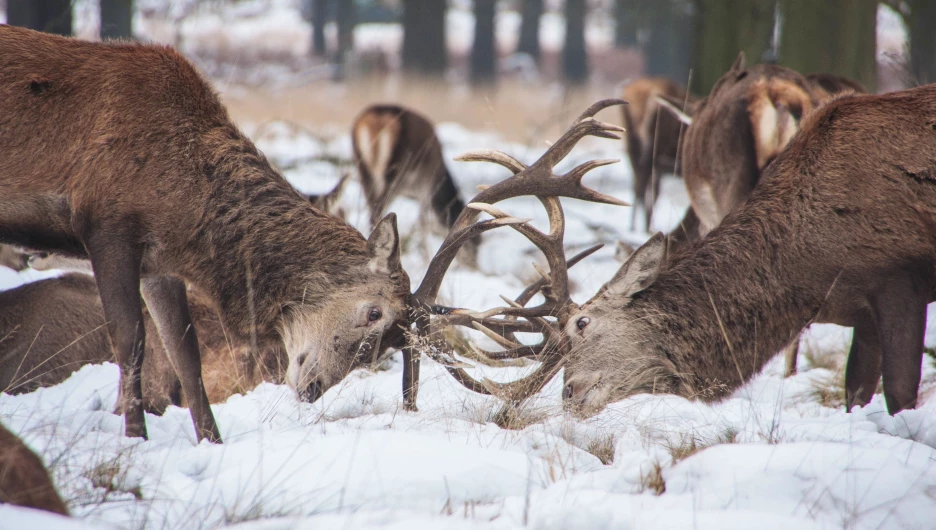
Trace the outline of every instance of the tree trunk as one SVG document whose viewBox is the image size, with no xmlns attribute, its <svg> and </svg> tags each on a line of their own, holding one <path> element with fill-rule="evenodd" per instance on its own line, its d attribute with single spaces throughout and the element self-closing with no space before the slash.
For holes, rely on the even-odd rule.
<svg viewBox="0 0 936 530">
<path fill-rule="evenodd" d="M 100 35 L 102 39 L 109 38 L 114 38 L 133 39 L 132 25 L 134 10 L 133 0 L 100 0 Z"/>
<path fill-rule="evenodd" d="M 615 0 L 614 5 L 615 31 L 615 47 L 620 48 L 636 47 L 639 44 L 638 39 L 638 31 L 640 28 L 640 7 L 637 0 Z"/>
<path fill-rule="evenodd" d="M 646 61 L 646 74 L 666 77 L 677 81 L 687 81 L 692 62 L 692 39 L 694 24 L 692 5 L 682 0 L 658 0 L 650 4 L 645 4 L 640 15 L 640 24 L 648 34 L 643 50 Z"/>
<path fill-rule="evenodd" d="M 693 91 L 699 94 L 707 94 L 716 80 L 727 71 L 740 52 L 744 51 L 749 64 L 756 64 L 762 61 L 765 52 L 770 49 L 774 23 L 775 0 L 696 0 L 696 7 L 694 40 L 696 44 L 693 72 Z M 827 1 L 819 0 L 817 4 Z"/>
<path fill-rule="evenodd" d="M 916 84 L 922 84 L 936 82 L 936 29 L 934 25 L 936 21 L 936 3 L 932 0 L 908 0 L 910 13 L 906 18 L 909 36 L 910 70 Z"/>
<path fill-rule="evenodd" d="M 443 0 L 403 0 L 403 39 L 402 62 L 403 69 L 410 74 L 438 77 L 444 76 L 447 65 L 447 50 L 445 36 L 445 30 L 447 2 Z"/>
<path fill-rule="evenodd" d="M 312 55 L 320 57 L 324 57 L 326 53 L 325 27 L 327 20 L 328 4 L 328 0 L 307 0 L 312 2 L 311 18 L 312 28 Z"/>
<path fill-rule="evenodd" d="M 21 26 L 41 31 L 63 35 L 72 35 L 72 9 L 70 0 L 9 0 L 7 8 L 7 24 Z"/>
<path fill-rule="evenodd" d="M 779 63 L 802 73 L 826 72 L 851 78 L 859 82 L 869 91 L 874 92 L 876 84 L 876 32 L 877 0 L 824 0 L 820 2 L 809 0 L 780 0 L 783 28 L 780 42 Z"/>
<path fill-rule="evenodd" d="M 539 37 L 540 20 L 544 9 L 543 0 L 522 0 L 522 13 L 519 40 L 516 52 L 529 54 L 538 63 L 541 55 Z"/>
<path fill-rule="evenodd" d="M 335 74 L 336 81 L 344 79 L 347 74 L 346 69 L 349 53 L 354 49 L 354 29 L 356 22 L 356 11 L 354 2 L 350 1 L 339 1 L 337 10 L 338 44 L 334 62 L 336 67 Z"/>
<path fill-rule="evenodd" d="M 587 0 L 565 0 L 566 33 L 562 56 L 564 77 L 570 84 L 584 84 L 588 78 L 588 65 L 585 38 L 585 20 L 587 9 Z"/>
<path fill-rule="evenodd" d="M 496 0 L 474 0 L 475 29 L 474 34 L 474 40 L 471 53 L 471 71 L 470 76 L 472 84 L 492 84 L 496 79 L 496 60 L 495 27 Z"/>
</svg>

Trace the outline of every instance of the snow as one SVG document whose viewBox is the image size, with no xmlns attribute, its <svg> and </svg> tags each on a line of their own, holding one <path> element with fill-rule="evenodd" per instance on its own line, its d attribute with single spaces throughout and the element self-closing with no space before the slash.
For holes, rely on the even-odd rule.
<svg viewBox="0 0 936 530">
<path fill-rule="evenodd" d="M 812 390 L 834 374 L 801 358 L 799 375 L 783 380 L 780 357 L 729 399 L 712 406 L 672 396 L 639 395 L 615 404 L 587 421 L 563 414 L 557 377 L 529 405 L 530 425 L 521 430 L 504 430 L 492 422 L 500 402 L 465 390 L 431 359 L 423 362 L 418 412 L 403 411 L 400 394 L 402 363 L 398 353 L 377 371 L 356 370 L 315 404 L 299 403 L 289 388 L 267 383 L 213 407 L 225 444 L 197 443 L 188 410 L 172 407 L 161 417 L 146 415 L 150 441 L 122 437 L 122 419 L 114 414 L 119 370 L 112 364 L 83 367 L 61 385 L 18 396 L 0 395 L 0 418 L 44 458 L 78 522 L 19 508 L 0 507 L 0 528 L 210 528 L 228 526 L 240 529 L 323 528 L 643 528 L 928 528 L 936 512 L 936 402 L 927 399 L 936 385 L 936 370 L 926 356 L 920 408 L 889 417 L 881 396 L 851 413 L 822 405 Z M 351 155 L 349 138 L 336 131 L 313 131 L 280 123 L 243 125 L 298 189 L 309 192 L 330 190 Z M 530 262 L 540 259 L 527 241 L 507 228 L 486 234 L 479 252 L 480 271 L 456 264 L 442 287 L 443 296 L 449 303 L 481 308 L 499 304 L 498 294 L 516 294 L 533 276 Z M 618 239 L 639 243 L 649 234 L 629 231 L 630 209 L 566 201 L 569 247 L 613 243 L 571 270 L 576 300 L 583 301 L 614 273 L 613 244 Z M 399 213 L 401 234 L 417 233 L 406 248 L 403 265 L 417 281 L 442 235 L 418 229 L 417 204 L 401 198 L 390 207 Z M 530 162 L 543 150 L 504 142 L 493 132 L 471 132 L 456 124 L 439 124 L 446 159 L 471 149 L 496 147 Z M 842 356 L 850 339 L 850 329 L 815 324 L 802 343 L 811 352 Z M 596 169 L 585 181 L 601 191 L 630 200 L 630 169 L 626 163 Z M 666 229 L 679 219 L 687 201 L 680 181 L 668 178 L 653 223 Z M 490 164 L 449 162 L 462 191 L 506 177 L 504 169 Z M 558 169 L 563 170 L 590 158 L 621 158 L 621 142 L 587 138 Z M 545 228 L 545 216 L 535 199 L 516 199 L 503 203 L 503 209 Z M 353 182 L 343 200 L 357 228 L 367 230 L 360 188 Z M 0 288 L 9 288 L 56 273 L 0 271 Z M 531 368 L 475 368 L 498 381 L 516 378 Z M 654 476 L 666 491 L 654 494 Z M 593 453 L 614 459 L 606 466 Z M 936 344 L 936 333 L 930 332 L 926 345 Z M 936 332 L 936 317 L 927 328 Z"/>
</svg>

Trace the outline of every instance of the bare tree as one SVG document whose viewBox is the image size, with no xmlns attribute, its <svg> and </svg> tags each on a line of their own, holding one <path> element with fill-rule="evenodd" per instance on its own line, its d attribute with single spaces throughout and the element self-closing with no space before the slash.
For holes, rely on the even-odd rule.
<svg viewBox="0 0 936 530">
<path fill-rule="evenodd" d="M 134 4 L 133 0 L 100 0 L 100 34 L 101 38 L 123 38 L 128 39 L 133 38 L 132 24 L 134 9 Z"/>
<path fill-rule="evenodd" d="M 473 46 L 471 53 L 471 81 L 475 84 L 490 84 L 496 80 L 496 54 L 495 31 L 496 0 L 474 0 L 475 29 Z"/>
<path fill-rule="evenodd" d="M 916 82 L 924 84 L 936 81 L 936 26 L 936 3 L 929 0 L 906 0 L 910 12 L 904 16 L 909 32 L 909 45 L 910 67 Z"/>
<path fill-rule="evenodd" d="M 638 31 L 640 27 L 642 6 L 639 0 L 615 0 L 614 4 L 615 32 L 615 46 L 619 48 L 634 47 L 638 45 Z"/>
<path fill-rule="evenodd" d="M 326 53 L 325 26 L 327 21 L 328 5 L 328 0 L 305 0 L 311 3 L 311 21 L 313 34 L 312 35 L 312 54 L 319 57 L 324 57 Z"/>
<path fill-rule="evenodd" d="M 563 72 L 567 81 L 573 84 L 581 84 L 588 80 L 588 63 L 585 39 L 585 21 L 587 9 L 587 0 L 565 0 L 566 33 L 562 56 L 563 62 Z"/>
<path fill-rule="evenodd" d="M 41 31 L 63 35 L 72 35 L 72 8 L 70 0 L 9 0 L 7 8 L 7 23 L 11 25 L 20 26 Z"/>
<path fill-rule="evenodd" d="M 334 61 L 336 68 L 335 75 L 336 79 L 343 79 L 346 74 L 345 68 L 348 59 L 347 55 L 354 47 L 354 29 L 356 22 L 356 13 L 355 6 L 353 1 L 339 1 L 337 7 L 338 45 Z"/>
<path fill-rule="evenodd" d="M 431 76 L 441 76 L 445 72 L 447 65 L 447 52 L 445 34 L 445 18 L 447 7 L 447 2 L 443 0 L 403 0 L 403 28 L 404 34 L 402 55 L 403 69 L 410 73 Z"/>
<path fill-rule="evenodd" d="M 701 94 L 708 93 L 715 81 L 730 67 L 741 50 L 755 62 L 759 62 L 764 52 L 770 48 L 774 24 L 775 0 L 696 0 L 695 31 L 695 52 L 693 60 L 693 92 Z"/>
<path fill-rule="evenodd" d="M 522 8 L 520 32 L 517 49 L 517 53 L 524 53 L 528 54 L 538 62 L 541 55 L 540 49 L 539 34 L 540 19 L 544 10 L 543 0 L 522 0 Z"/>
</svg>

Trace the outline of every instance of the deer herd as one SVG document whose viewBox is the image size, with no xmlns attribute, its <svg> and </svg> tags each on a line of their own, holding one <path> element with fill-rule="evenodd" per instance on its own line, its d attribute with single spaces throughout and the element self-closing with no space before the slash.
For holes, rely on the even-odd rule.
<svg viewBox="0 0 936 530">
<path fill-rule="evenodd" d="M 513 173 L 464 202 L 447 167 L 432 123 L 415 111 L 391 104 L 368 107 L 355 119 L 350 136 L 373 231 L 367 238 L 346 223 L 338 200 L 347 177 L 328 195 L 307 197 L 294 190 L 232 121 L 213 89 L 186 59 L 169 47 L 124 43 L 93 43 L 0 25 L 0 264 L 15 269 L 66 269 L 74 272 L 0 292 L 0 391 L 18 394 L 61 382 L 81 365 L 116 359 L 120 372 L 118 407 L 128 436 L 147 437 L 144 410 L 159 414 L 170 404 L 187 404 L 199 439 L 222 442 L 210 405 L 264 380 L 287 383 L 303 401 L 315 401 L 352 370 L 381 359 L 390 348 L 403 350 L 403 407 L 416 411 L 421 355 L 431 356 L 464 387 L 517 405 L 564 370 L 563 403 L 571 413 L 586 416 L 637 393 L 668 393 L 705 401 L 725 398 L 759 372 L 775 353 L 787 348 L 787 372 L 795 372 L 798 335 L 814 321 L 855 327 L 844 376 L 847 408 L 868 404 L 881 380 L 889 413 L 915 407 L 920 380 L 927 304 L 936 296 L 936 84 L 883 95 L 866 95 L 858 83 L 828 74 L 804 75 L 776 65 L 746 66 L 742 54 L 705 97 L 695 97 L 670 80 L 641 79 L 625 88 L 623 98 L 596 102 L 538 159 L 529 164 L 500 151 L 471 151 L 458 159 L 496 163 Z M 624 138 L 634 176 L 634 197 L 649 227 L 662 173 L 682 175 L 692 204 L 678 229 L 651 237 L 590 300 L 578 306 L 571 298 L 568 269 L 598 249 L 598 245 L 567 259 L 564 248 L 565 219 L 559 197 L 616 205 L 628 204 L 582 185 L 584 174 L 614 160 L 590 160 L 561 175 L 553 170 L 583 137 Z M 484 232 L 505 226 L 520 233 L 544 253 L 548 269 L 536 269 L 542 277 L 502 307 L 480 310 L 442 306 L 437 299 L 442 281 L 458 252 L 473 254 Z M 0 500 L 67 513 L 39 460 L 13 434 L 0 429 Z M 401 242 L 390 201 L 401 194 L 418 200 L 448 233 L 416 289 L 401 264 Z M 533 358 L 539 366 L 517 382 L 500 383 L 472 377 L 446 339 L 455 325 L 482 332 L 502 349 L 474 352 L 485 359 Z M 547 212 L 550 228 L 544 232 L 498 208 L 496 203 L 519 196 L 536 196 Z M 625 128 L 595 120 L 597 112 L 620 104 Z M 517 333 L 541 334 L 540 344 L 524 344 Z"/>
</svg>

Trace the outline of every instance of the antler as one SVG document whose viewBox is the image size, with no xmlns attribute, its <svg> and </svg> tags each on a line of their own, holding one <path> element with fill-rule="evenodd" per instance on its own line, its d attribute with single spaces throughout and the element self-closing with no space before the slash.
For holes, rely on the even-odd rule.
<svg viewBox="0 0 936 530">
<path fill-rule="evenodd" d="M 555 175 L 552 168 L 563 160 L 585 135 L 618 140 L 623 128 L 596 120 L 593 116 L 600 110 L 627 102 L 617 99 L 606 99 L 591 105 L 555 143 L 530 167 L 503 152 L 491 150 L 473 151 L 456 158 L 461 161 L 484 161 L 496 163 L 510 170 L 514 175 L 496 184 L 483 187 L 457 218 L 437 253 L 431 260 L 423 280 L 411 297 L 411 320 L 415 322 L 420 342 L 427 342 L 432 357 L 442 359 L 438 352 L 451 349 L 430 332 L 431 314 L 440 326 L 460 325 L 477 329 L 507 350 L 500 352 L 488 352 L 471 345 L 476 353 L 495 359 L 536 357 L 543 363 L 532 374 L 512 383 L 496 383 L 489 380 L 477 381 L 455 362 L 441 361 L 458 382 L 475 392 L 498 395 L 512 401 L 522 399 L 536 392 L 556 374 L 564 361 L 567 345 L 562 336 L 562 329 L 576 307 L 569 296 L 568 268 L 601 247 L 592 247 L 566 262 L 563 245 L 565 221 L 559 197 L 567 197 L 594 202 L 624 206 L 630 205 L 614 197 L 600 193 L 583 185 L 582 178 L 592 169 L 613 163 L 618 160 L 596 160 L 583 163 L 563 175 Z M 434 303 L 444 276 L 461 245 L 482 232 L 504 225 L 510 226 L 528 238 L 545 255 L 549 271 L 537 270 L 542 278 L 529 287 L 513 302 L 505 298 L 508 306 L 481 312 L 439 306 Z M 535 195 L 546 209 L 550 227 L 547 234 L 527 224 L 529 220 L 516 218 L 492 206 L 497 202 L 524 195 Z M 404 405 L 414 411 L 418 377 L 418 345 L 410 343 L 404 350 Z M 521 345 L 514 337 L 514 332 L 536 332 L 544 334 L 543 342 L 532 346 Z M 546 300 L 541 305 L 527 308 L 526 303 L 541 290 Z M 481 211 L 491 215 L 492 219 L 475 222 Z"/>
</svg>

